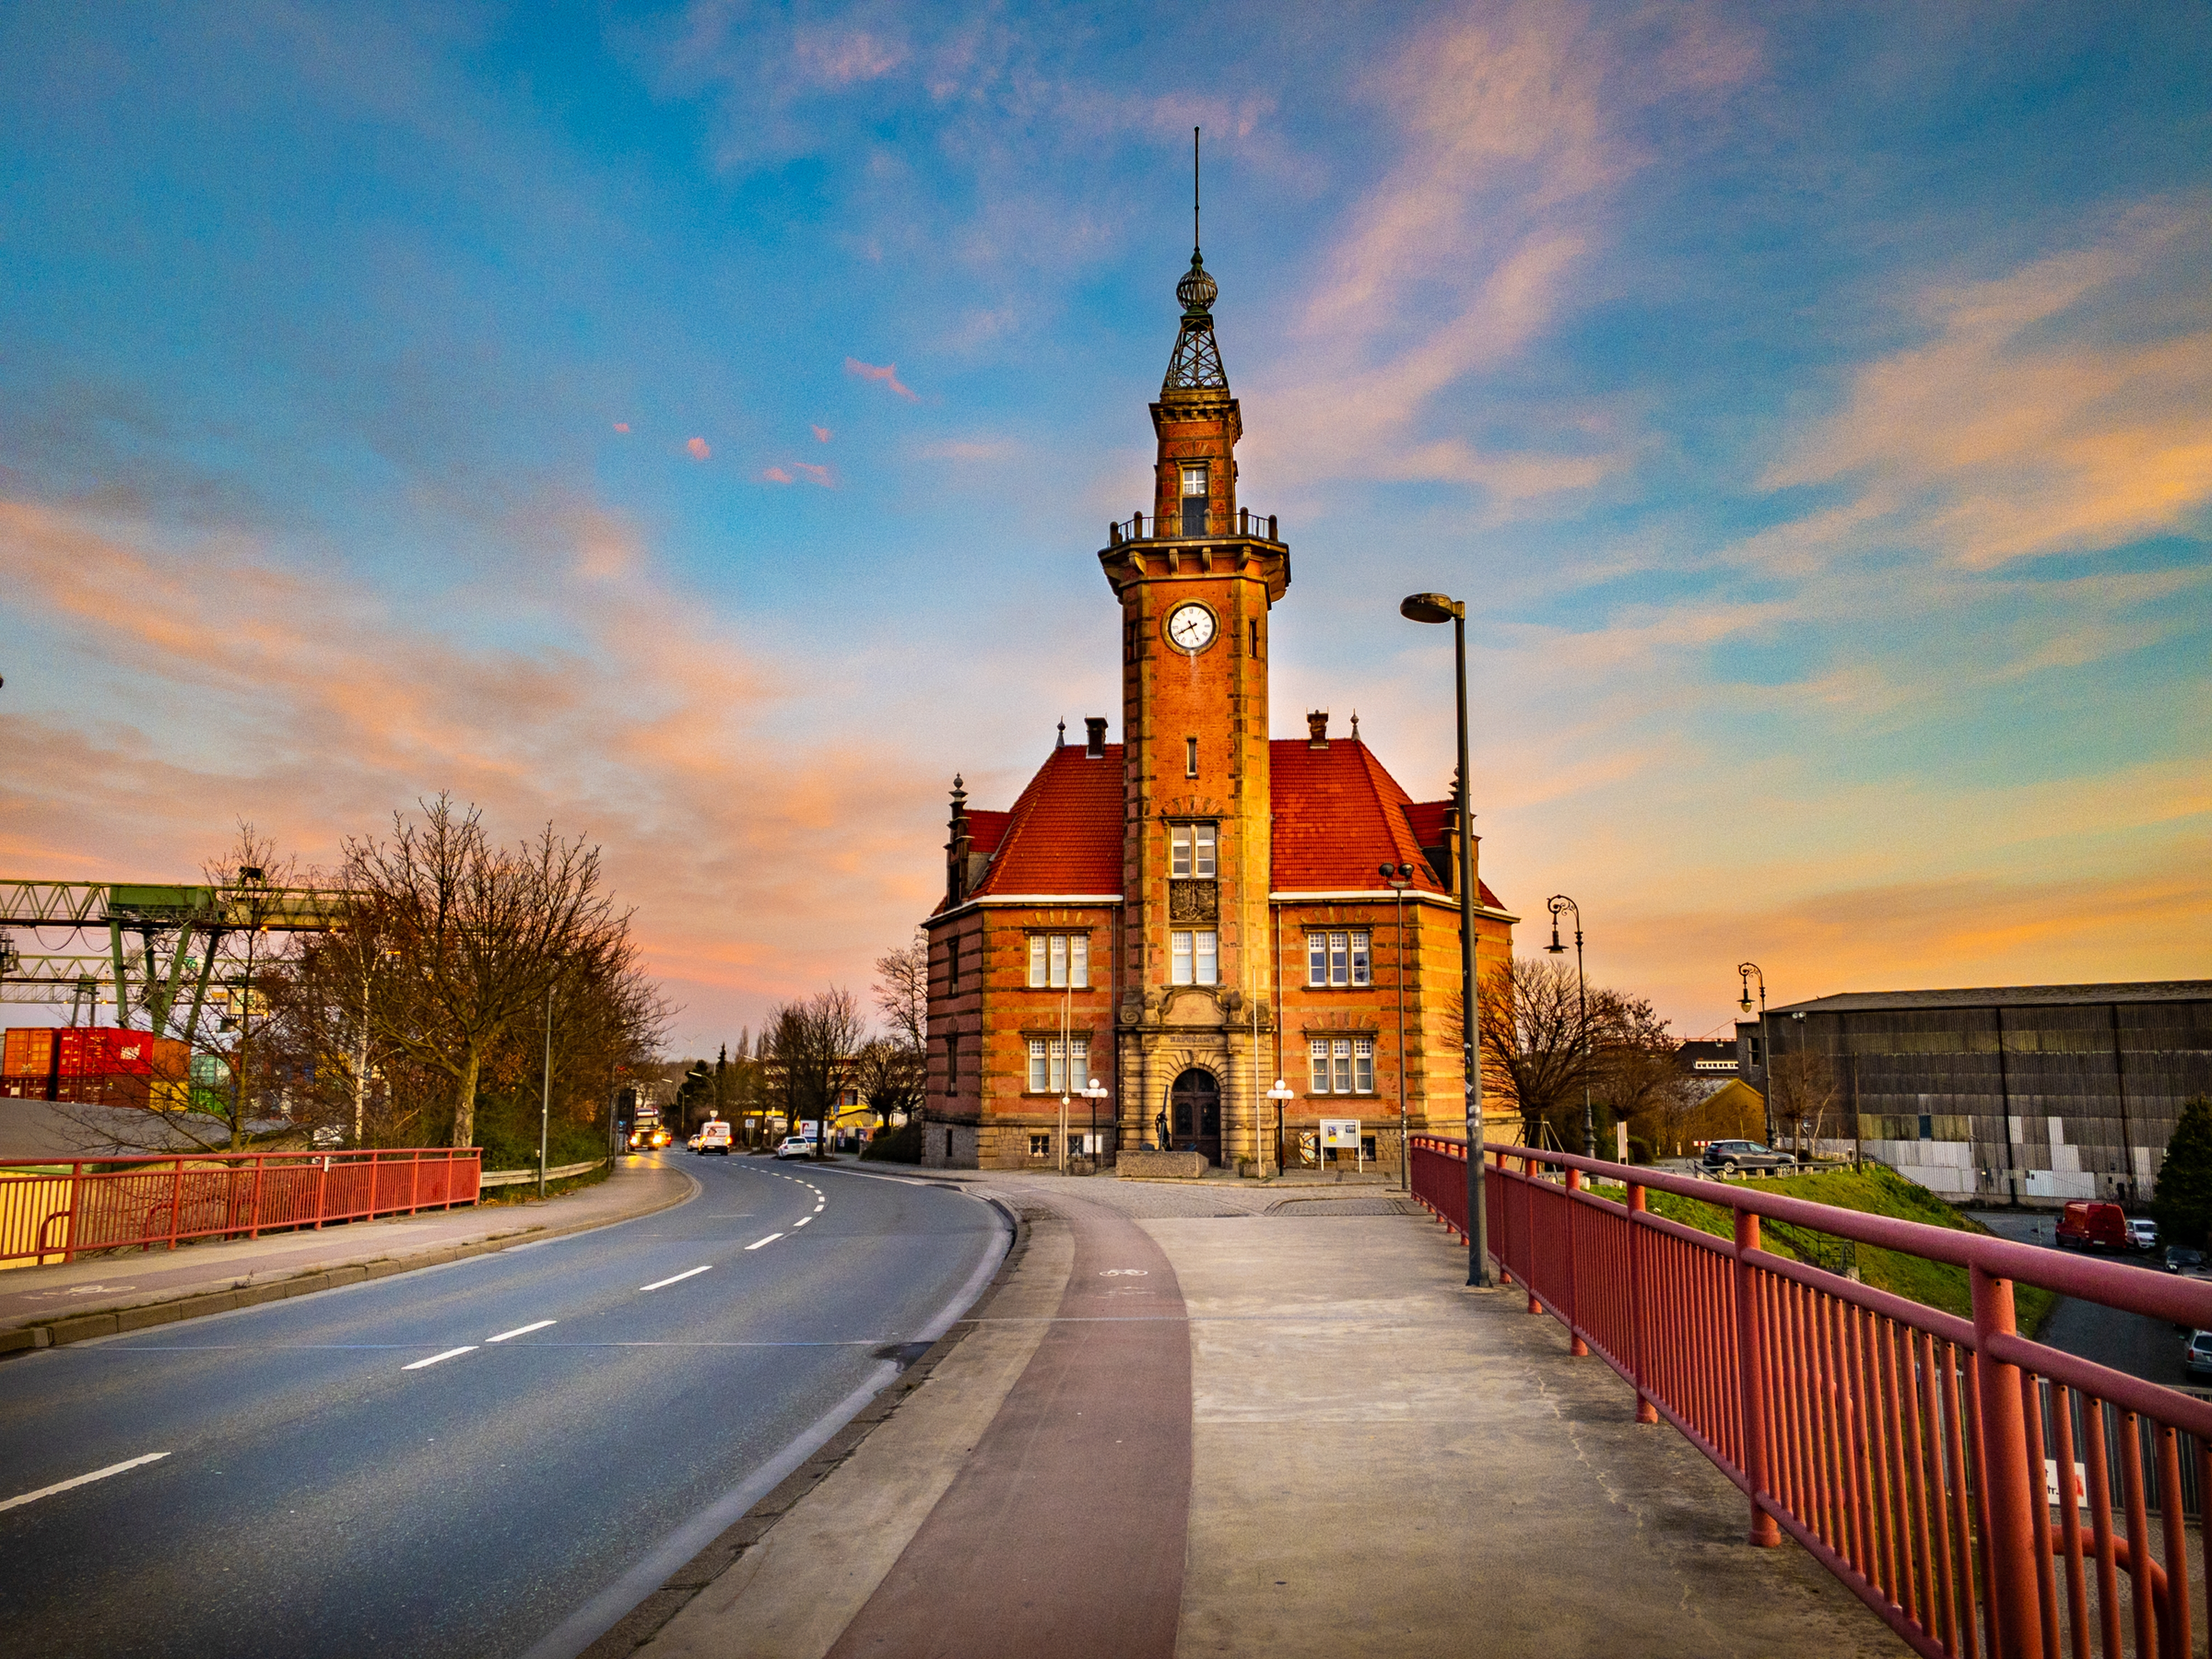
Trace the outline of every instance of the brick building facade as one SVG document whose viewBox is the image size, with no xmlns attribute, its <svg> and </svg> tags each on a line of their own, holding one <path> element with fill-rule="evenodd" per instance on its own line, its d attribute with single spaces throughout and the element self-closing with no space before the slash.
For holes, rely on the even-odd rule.
<svg viewBox="0 0 2212 1659">
<path fill-rule="evenodd" d="M 1150 406 L 1158 446 L 1152 509 L 1112 528 L 1099 559 L 1123 616 L 1123 743 L 1106 742 L 1107 719 L 1089 718 L 1082 745 L 1062 743 L 1006 811 L 972 808 L 955 779 L 944 900 L 929 920 L 931 984 L 924 1161 L 939 1167 L 1053 1167 L 1066 1155 L 1168 1143 L 1258 1174 L 1308 1160 L 1318 1119 L 1357 1117 L 1372 1154 L 1391 1168 L 1403 1157 L 1400 1124 L 1455 1132 L 1463 1128 L 1455 801 L 1413 802 L 1357 735 L 1332 737 L 1319 712 L 1302 738 L 1272 739 L 1268 721 L 1268 618 L 1290 585 L 1289 551 L 1274 524 L 1238 504 L 1235 449 L 1242 429 L 1212 331 L 1213 282 L 1195 253 L 1177 290 L 1183 317 L 1159 401 Z M 1485 971 L 1510 959 L 1513 921 L 1477 877 L 1477 962 Z M 1267 1097 L 1278 1077 L 1295 1092 L 1288 1102 Z M 1107 1092 L 1102 1105 L 1081 1093 L 1094 1077 Z"/>
</svg>

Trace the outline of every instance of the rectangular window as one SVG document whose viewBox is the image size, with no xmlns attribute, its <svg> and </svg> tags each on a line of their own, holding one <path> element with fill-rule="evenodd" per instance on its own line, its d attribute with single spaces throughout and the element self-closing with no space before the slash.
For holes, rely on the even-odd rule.
<svg viewBox="0 0 2212 1659">
<path fill-rule="evenodd" d="M 1171 876 L 1177 879 L 1215 879 L 1217 873 L 1218 830 L 1213 823 L 1171 825 Z"/>
<path fill-rule="evenodd" d="M 1088 988 L 1088 934 L 1033 934 L 1030 935 L 1029 985 L 1033 988 Z"/>
<path fill-rule="evenodd" d="M 1072 1094 L 1083 1088 L 1088 1081 L 1087 1039 L 1071 1039 L 1065 1049 L 1058 1039 L 1030 1039 L 1028 1045 L 1028 1092 L 1038 1094 Z"/>
<path fill-rule="evenodd" d="M 1344 1094 L 1352 1093 L 1351 1042 L 1349 1039 L 1337 1039 L 1331 1044 L 1335 1076 L 1335 1092 Z"/>
<path fill-rule="evenodd" d="M 1362 1094 L 1371 1094 L 1375 1091 L 1374 1072 L 1374 1042 L 1372 1039 L 1354 1039 L 1353 1047 L 1354 1071 L 1353 1075 L 1354 1091 Z"/>
<path fill-rule="evenodd" d="M 1030 1158 L 1036 1159 L 1048 1159 L 1052 1157 L 1051 1133 L 1031 1133 L 1029 1137 Z"/>
<path fill-rule="evenodd" d="M 1186 777 L 1194 778 L 1198 777 L 1198 739 L 1194 736 L 1186 737 Z"/>
<path fill-rule="evenodd" d="M 1309 983 L 1311 987 L 1366 986 L 1371 982 L 1371 935 L 1364 930 L 1312 934 L 1308 935 Z"/>
<path fill-rule="evenodd" d="M 1179 984 L 1210 985 L 1218 982 L 1218 933 L 1213 930 L 1171 932 L 1171 983 Z"/>
<path fill-rule="evenodd" d="M 1330 1093 L 1331 1073 L 1329 1062 L 1329 1042 L 1325 1040 L 1312 1040 L 1310 1044 L 1311 1092 L 1318 1094 Z"/>
</svg>

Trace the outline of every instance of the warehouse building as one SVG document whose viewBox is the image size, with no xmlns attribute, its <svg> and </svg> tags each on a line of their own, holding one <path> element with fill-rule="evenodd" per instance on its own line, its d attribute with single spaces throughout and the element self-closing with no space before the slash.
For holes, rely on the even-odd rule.
<svg viewBox="0 0 2212 1659">
<path fill-rule="evenodd" d="M 1777 1007 L 1736 1026 L 1742 1076 L 1771 1100 L 1779 1140 L 1875 1159 L 1953 1200 L 2053 1206 L 2077 1198 L 2148 1200 L 2174 1124 L 2189 1099 L 2212 1093 L 2212 980 L 1846 994 Z"/>
</svg>

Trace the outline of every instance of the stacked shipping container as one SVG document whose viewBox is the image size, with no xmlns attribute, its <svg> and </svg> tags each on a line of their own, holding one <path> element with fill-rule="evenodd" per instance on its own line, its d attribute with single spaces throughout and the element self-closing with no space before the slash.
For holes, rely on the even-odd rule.
<svg viewBox="0 0 2212 1659">
<path fill-rule="evenodd" d="M 11 1028 L 0 1041 L 0 1095 L 110 1105 L 183 1110 L 188 1099 L 192 1056 L 187 1043 L 147 1032 L 116 1028 Z"/>
</svg>

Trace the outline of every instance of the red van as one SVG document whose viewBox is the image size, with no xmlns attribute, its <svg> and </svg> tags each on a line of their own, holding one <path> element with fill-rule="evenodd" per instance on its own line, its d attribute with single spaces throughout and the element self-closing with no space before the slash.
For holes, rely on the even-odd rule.
<svg viewBox="0 0 2212 1659">
<path fill-rule="evenodd" d="M 2057 1228 L 2057 1242 L 2061 1248 L 2125 1252 L 2130 1246 L 2126 1218 L 2122 1206 L 2115 1203 L 2078 1201 L 2066 1203 Z"/>
</svg>

